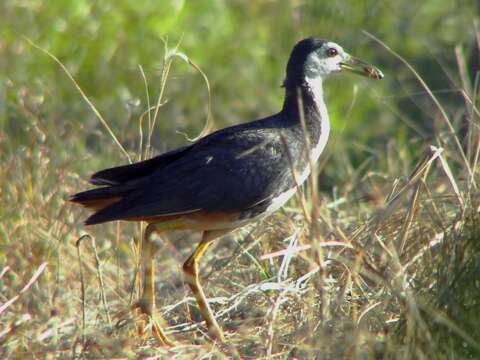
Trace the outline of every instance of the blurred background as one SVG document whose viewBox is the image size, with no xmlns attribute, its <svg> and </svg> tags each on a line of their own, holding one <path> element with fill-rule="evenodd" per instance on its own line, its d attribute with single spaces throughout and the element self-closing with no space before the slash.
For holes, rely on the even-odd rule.
<svg viewBox="0 0 480 360">
<path fill-rule="evenodd" d="M 385 72 L 385 81 L 377 82 L 349 75 L 338 75 L 325 83 L 327 104 L 331 115 L 333 131 L 328 150 L 331 158 L 323 171 L 321 186 L 324 190 L 347 181 L 352 167 L 357 167 L 368 159 L 383 167 L 382 155 L 389 151 L 401 151 L 405 157 L 412 156 L 436 135 L 432 120 L 436 111 L 429 98 L 408 69 L 362 31 L 367 31 L 379 38 L 412 64 L 448 110 L 455 111 L 463 101 L 457 90 L 461 83 L 455 49 L 464 54 L 466 70 L 478 67 L 478 56 L 475 52 L 475 17 L 480 8 L 480 2 L 471 0 L 381 1 L 368 0 L 356 1 L 182 1 L 140 2 L 132 0 L 102 1 L 79 0 L 75 1 L 5 0 L 0 3 L 0 127 L 2 131 L 2 157 L 11 155 L 26 147 L 35 152 L 35 144 L 41 144 L 54 153 L 53 162 L 71 162 L 70 169 L 84 176 L 101 166 L 127 162 L 125 158 L 57 63 L 27 42 L 26 37 L 59 58 L 108 122 L 121 142 L 132 155 L 138 153 L 140 116 L 147 109 L 147 94 L 139 65 L 145 72 L 152 105 L 157 101 L 166 47 L 179 49 L 205 72 L 210 82 L 213 102 L 213 117 L 217 128 L 251 120 L 274 113 L 281 107 L 284 92 L 280 87 L 290 50 L 298 39 L 313 35 L 333 40 L 353 54 L 379 66 Z M 208 93 L 202 76 L 182 60 L 175 60 L 172 65 L 164 95 L 167 104 L 161 108 L 158 124 L 152 140 L 157 153 L 182 144 L 187 140 L 178 131 L 195 137 L 206 122 Z"/>
<path fill-rule="evenodd" d="M 71 358 L 91 349 L 93 358 L 134 357 L 146 349 L 144 340 L 137 338 L 133 322 L 120 326 L 108 317 L 126 309 L 139 296 L 138 247 L 142 234 L 140 225 L 121 222 L 89 228 L 82 225 L 87 213 L 66 201 L 69 195 L 89 187 L 88 178 L 94 171 L 129 161 L 54 57 L 68 70 L 134 161 L 139 159 L 148 129 L 147 104 L 154 105 L 162 92 L 162 104 L 152 136 L 151 156 L 184 144 L 201 132 L 207 120 L 209 93 L 202 74 L 184 60 L 189 59 L 209 77 L 214 125 L 219 128 L 267 116 L 280 110 L 283 99 L 282 83 L 289 54 L 296 41 L 315 35 L 337 42 L 350 53 L 381 68 L 386 77 L 380 82 L 349 74 L 338 74 L 323 84 L 333 130 L 319 165 L 319 197 L 306 195 L 308 209 L 319 209 L 318 218 L 303 216 L 304 201 L 298 196 L 260 226 L 246 227 L 214 246 L 202 266 L 208 296 L 230 299 L 223 305 L 215 304 L 216 311 L 227 310 L 221 318 L 241 356 L 251 359 L 291 350 L 290 358 L 308 358 L 303 349 L 318 358 L 346 358 L 446 358 L 462 352 L 469 359 L 480 357 L 478 298 L 480 265 L 477 171 L 480 151 L 478 116 L 479 86 L 480 0 L 398 0 L 280 1 L 198 0 L 186 1 L 0 0 L 0 357 Z M 188 304 L 189 293 L 182 281 L 181 264 L 190 254 L 199 235 L 180 233 L 166 236 L 156 257 L 161 278 L 157 285 L 157 306 L 165 312 L 171 329 L 189 343 L 210 344 L 203 334 L 196 307 Z M 284 292 L 261 291 L 237 304 L 235 296 L 282 273 L 286 257 L 263 257 L 286 248 L 298 234 L 300 244 L 345 240 L 354 244 L 350 252 L 341 247 L 326 249 L 327 258 L 336 259 L 321 276 L 315 276 L 306 294 L 294 293 L 278 308 Z M 295 254 L 288 276 L 299 280 L 319 269 L 317 249 Z M 442 161 L 433 160 L 439 153 L 428 152 L 433 165 L 413 181 L 408 177 L 424 157 L 431 144 L 444 149 Z M 412 66 L 432 91 L 437 105 L 405 63 L 366 33 L 377 37 Z M 367 258 L 384 280 L 378 282 L 357 266 Z M 195 358 L 212 348 L 202 345 L 182 348 Z M 372 356 L 380 343 L 392 356 Z M 105 284 L 97 285 L 103 268 Z M 176 47 L 178 57 L 168 57 Z M 36 271 L 39 279 L 28 282 Z"/>
</svg>

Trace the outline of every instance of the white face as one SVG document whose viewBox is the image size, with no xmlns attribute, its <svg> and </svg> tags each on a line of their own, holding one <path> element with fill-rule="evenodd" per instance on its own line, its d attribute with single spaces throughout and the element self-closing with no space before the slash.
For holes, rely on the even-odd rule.
<svg viewBox="0 0 480 360">
<path fill-rule="evenodd" d="M 342 70 L 341 63 L 347 61 L 351 58 L 349 54 L 345 52 L 341 46 L 333 42 L 326 42 L 323 46 L 308 56 L 305 65 L 305 73 L 308 78 L 320 78 L 324 79 L 331 74 L 338 72 Z"/>
</svg>

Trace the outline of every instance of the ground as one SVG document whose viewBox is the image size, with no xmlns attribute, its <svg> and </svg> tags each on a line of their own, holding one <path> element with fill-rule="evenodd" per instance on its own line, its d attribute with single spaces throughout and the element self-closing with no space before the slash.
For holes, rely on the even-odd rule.
<svg viewBox="0 0 480 360">
<path fill-rule="evenodd" d="M 158 54 L 164 44 L 140 48 L 148 54 L 135 53 L 139 57 L 151 59 L 154 53 L 161 60 L 150 63 L 146 73 L 110 65 L 131 57 L 130 48 L 110 40 L 107 29 L 129 23 L 124 13 L 106 24 L 94 16 L 112 11 L 108 6 L 102 10 L 83 1 L 71 19 L 57 19 L 43 46 L 18 36 L 16 32 L 0 31 L 0 66 L 4 59 L 15 59 L 0 73 L 0 358 L 480 359 L 480 205 L 478 163 L 480 150 L 478 81 L 469 81 L 461 47 L 447 50 L 456 55 L 455 70 L 444 71 L 449 81 L 458 66 L 459 85 L 454 88 L 461 102 L 447 101 L 423 82 L 423 73 L 431 73 L 430 80 L 437 79 L 439 71 L 419 55 L 434 57 L 418 45 L 418 38 L 403 36 L 404 21 L 411 18 L 415 27 L 437 22 L 432 9 L 450 11 L 432 0 L 418 17 L 410 16 L 417 9 L 399 3 L 398 8 L 409 8 L 398 17 L 394 10 L 386 28 L 400 22 L 396 45 L 413 49 L 411 58 L 422 66 L 422 72 L 388 50 L 385 46 L 364 34 L 371 41 L 369 49 L 381 49 L 382 70 L 398 81 L 375 91 L 373 85 L 332 82 L 332 93 L 347 99 L 343 103 L 331 94 L 327 101 L 334 126 L 329 144 L 309 184 L 277 214 L 219 239 L 208 251 L 201 265 L 202 284 L 227 339 L 224 345 L 210 340 L 189 289 L 183 282 L 181 266 L 192 252 L 201 234 L 178 232 L 161 234 L 157 256 L 157 306 L 165 320 L 166 332 L 177 341 L 173 348 L 160 347 L 148 331 L 140 336 L 135 315 L 127 310 L 139 297 L 142 285 L 138 263 L 142 224 L 112 223 L 87 228 L 82 222 L 88 213 L 68 202 L 68 196 L 86 188 L 89 174 L 104 167 L 128 161 L 126 154 L 135 161 L 165 150 L 175 132 L 201 128 L 211 105 L 223 127 L 237 120 L 264 115 L 281 102 L 281 92 L 268 92 L 266 89 L 280 88 L 278 56 L 286 53 L 277 48 L 271 54 L 264 55 L 267 44 L 273 47 L 278 42 L 261 40 L 262 45 L 246 47 L 244 58 L 253 58 L 256 48 L 263 56 L 235 67 L 236 60 L 228 57 L 228 67 L 221 61 L 235 51 L 237 43 L 211 54 L 215 46 L 206 46 L 196 59 L 208 58 L 209 74 L 218 74 L 212 89 L 207 89 L 204 75 L 182 51 Z M 187 76 L 167 77 L 171 58 L 188 64 L 188 78 L 198 76 L 191 96 L 183 104 Z M 434 33 L 448 38 L 463 33 L 467 10 L 453 12 L 451 21 Z M 18 17 L 16 11 L 40 9 L 47 4 L 25 5 L 3 4 L 13 15 L 1 20 L 15 20 L 28 32 L 30 17 Z M 104 44 L 95 49 L 88 34 L 72 42 L 72 32 L 86 28 L 96 36 L 92 41 Z M 256 27 L 246 27 L 242 36 L 256 37 L 263 19 L 256 13 Z M 175 101 L 188 108 L 202 109 L 201 116 L 196 118 L 172 105 Z M 145 105 L 132 89 L 144 88 L 151 91 Z M 234 90 L 224 90 L 233 84 L 225 74 L 238 71 L 240 75 Z M 255 92 L 241 83 L 251 83 L 261 75 L 265 80 Z M 197 17 L 196 9 L 181 20 L 189 23 Z M 196 36 L 187 34 L 185 42 L 192 47 Z M 112 44 L 111 58 L 100 52 Z M 253 97 L 251 111 L 242 97 Z M 78 44 L 90 44 L 90 51 L 77 48 Z M 225 19 L 232 17 L 233 9 L 224 10 Z M 49 56 L 40 49 L 56 49 Z M 402 96 L 415 100 L 407 106 Z M 101 118 L 94 104 L 101 103 Z M 384 16 L 371 16 L 379 24 Z M 335 23 L 334 11 L 326 17 Z M 248 17 L 238 14 L 240 24 Z M 125 86 L 137 79 L 136 87 Z"/>
</svg>

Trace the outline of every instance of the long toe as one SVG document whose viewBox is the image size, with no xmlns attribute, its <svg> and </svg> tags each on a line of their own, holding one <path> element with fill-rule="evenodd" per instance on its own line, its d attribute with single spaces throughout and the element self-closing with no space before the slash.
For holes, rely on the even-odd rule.
<svg viewBox="0 0 480 360">
<path fill-rule="evenodd" d="M 227 342 L 226 341 L 222 330 L 218 324 L 218 323 L 215 322 L 214 324 L 208 324 L 208 334 L 210 338 L 217 340 L 223 343 Z"/>
<path fill-rule="evenodd" d="M 161 344 L 165 346 L 171 347 L 175 345 L 175 343 L 170 340 L 165 334 L 163 330 L 160 326 L 155 319 L 151 318 L 152 326 L 152 331 L 154 335 Z"/>
<path fill-rule="evenodd" d="M 131 309 L 135 314 L 137 328 L 138 334 L 143 337 L 146 333 L 145 329 L 149 328 L 153 335 L 158 341 L 162 346 L 174 346 L 174 342 L 171 341 L 166 335 L 163 329 L 160 325 L 161 320 L 156 314 L 156 310 L 154 307 L 148 306 L 145 302 L 139 301 L 132 306 Z M 139 318 L 136 314 L 139 310 L 140 315 Z"/>
</svg>

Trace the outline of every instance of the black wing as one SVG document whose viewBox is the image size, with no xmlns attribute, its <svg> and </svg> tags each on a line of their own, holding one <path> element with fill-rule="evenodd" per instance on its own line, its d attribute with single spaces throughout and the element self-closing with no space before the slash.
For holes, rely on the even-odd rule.
<svg viewBox="0 0 480 360">
<path fill-rule="evenodd" d="M 149 176 L 159 169 L 178 159 L 186 153 L 191 147 L 191 145 L 173 150 L 150 159 L 132 164 L 125 165 L 102 170 L 96 173 L 91 176 L 90 183 L 96 185 L 118 185 L 123 184 L 142 178 Z"/>
<path fill-rule="evenodd" d="M 186 213 L 202 210 L 210 212 L 232 212 L 243 211 L 292 187 L 294 183 L 289 158 L 295 156 L 296 150 L 290 147 L 286 151 L 282 138 L 282 130 L 271 127 L 261 127 L 258 123 L 255 127 L 251 126 L 235 127 L 220 131 L 198 141 L 186 152 L 165 166 L 159 168 L 141 181 L 120 200 L 95 214 L 86 221 L 91 224 L 120 219 L 128 219 Z"/>
</svg>

